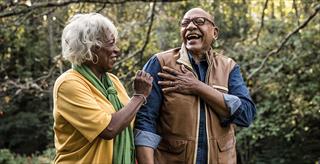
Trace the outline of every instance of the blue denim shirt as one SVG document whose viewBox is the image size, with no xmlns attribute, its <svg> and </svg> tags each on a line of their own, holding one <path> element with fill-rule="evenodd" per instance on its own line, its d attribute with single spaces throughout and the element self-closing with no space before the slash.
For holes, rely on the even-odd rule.
<svg viewBox="0 0 320 164">
<path fill-rule="evenodd" d="M 203 99 L 201 97 L 200 99 L 200 109 L 199 126 L 198 143 L 197 154 L 196 163 L 199 164 L 207 163 L 207 139 L 206 126 L 205 107 L 205 103 Z M 201 60 L 199 64 L 196 64 L 196 63 L 193 58 L 192 55 L 189 54 L 189 59 L 193 68 L 197 74 L 199 80 L 205 83 L 205 79 L 208 66 L 207 60 Z"/>
<path fill-rule="evenodd" d="M 142 106 L 138 112 L 136 117 L 135 126 L 135 146 L 147 146 L 156 149 L 161 139 L 161 136 L 157 134 L 156 128 L 163 97 L 161 88 L 158 83 L 161 78 L 156 74 L 161 71 L 161 67 L 159 62 L 156 56 L 153 56 L 145 65 L 143 69 L 152 75 L 154 79 L 153 83 L 153 87 L 151 92 L 147 99 L 147 104 Z M 224 100 L 231 114 L 230 118 L 226 118 L 221 121 L 221 126 L 225 126 L 231 123 L 234 123 L 239 126 L 244 127 L 248 127 L 252 121 L 255 115 L 256 111 L 255 105 L 251 99 L 249 92 L 245 84 L 241 74 L 239 65 L 236 65 L 231 72 L 229 76 L 228 87 L 229 91 L 228 94 L 224 94 Z M 197 158 L 197 163 L 202 161 L 206 161 L 207 157 L 207 146 L 205 116 L 204 102 L 205 101 L 201 100 L 200 105 L 200 115 L 199 134 Z M 197 72 L 199 80 L 204 81 L 208 65 L 206 61 L 200 62 L 198 66 L 193 60 L 191 55 L 188 55 L 194 70 Z"/>
</svg>

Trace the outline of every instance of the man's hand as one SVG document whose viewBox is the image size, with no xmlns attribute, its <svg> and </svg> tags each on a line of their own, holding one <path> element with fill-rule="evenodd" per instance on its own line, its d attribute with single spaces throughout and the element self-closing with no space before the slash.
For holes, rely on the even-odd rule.
<svg viewBox="0 0 320 164">
<path fill-rule="evenodd" d="M 181 65 L 181 68 L 182 72 L 179 72 L 171 68 L 164 66 L 163 69 L 166 73 L 158 73 L 158 75 L 164 80 L 157 83 L 162 86 L 163 89 L 161 90 L 165 93 L 174 92 L 182 93 L 183 94 L 196 94 L 196 88 L 201 82 L 195 77 L 193 73 L 185 68 L 184 65 Z"/>
</svg>

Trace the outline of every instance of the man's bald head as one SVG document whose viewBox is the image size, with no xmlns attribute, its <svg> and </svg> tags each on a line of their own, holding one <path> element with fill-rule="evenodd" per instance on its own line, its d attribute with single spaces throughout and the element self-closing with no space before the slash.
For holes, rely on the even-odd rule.
<svg viewBox="0 0 320 164">
<path fill-rule="evenodd" d="M 200 8 L 193 8 L 191 9 L 185 13 L 185 14 L 183 18 L 198 17 L 204 17 L 213 22 L 214 22 L 214 20 L 213 16 L 212 16 L 207 12 L 204 10 Z"/>
</svg>

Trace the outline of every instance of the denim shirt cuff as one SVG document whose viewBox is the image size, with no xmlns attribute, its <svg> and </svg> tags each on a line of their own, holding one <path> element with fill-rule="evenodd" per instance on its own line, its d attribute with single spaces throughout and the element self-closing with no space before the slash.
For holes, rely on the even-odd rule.
<svg viewBox="0 0 320 164">
<path fill-rule="evenodd" d="M 241 105 L 241 101 L 240 98 L 239 98 L 236 96 L 228 94 L 223 94 L 224 99 L 225 103 L 228 108 L 230 112 L 231 116 L 235 114 L 238 109 Z"/>
<path fill-rule="evenodd" d="M 135 144 L 135 146 L 145 146 L 150 147 L 154 149 L 156 149 L 158 146 L 160 142 L 161 138 L 160 136 L 151 132 L 141 130 L 137 129 L 134 129 L 134 133 L 135 139 L 134 138 Z"/>
</svg>

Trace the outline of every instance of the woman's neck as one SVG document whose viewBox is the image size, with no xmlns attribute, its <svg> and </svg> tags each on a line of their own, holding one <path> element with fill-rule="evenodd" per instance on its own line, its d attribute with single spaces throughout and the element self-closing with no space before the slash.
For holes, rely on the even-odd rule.
<svg viewBox="0 0 320 164">
<path fill-rule="evenodd" d="M 103 73 L 104 75 L 103 71 L 100 71 L 99 68 L 98 68 L 93 64 L 88 63 L 84 63 L 95 75 L 99 80 L 101 80 Z"/>
</svg>

